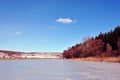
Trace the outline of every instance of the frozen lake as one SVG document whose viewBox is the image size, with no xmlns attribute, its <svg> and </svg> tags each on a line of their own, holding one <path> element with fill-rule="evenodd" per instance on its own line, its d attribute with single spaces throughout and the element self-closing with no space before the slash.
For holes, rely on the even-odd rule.
<svg viewBox="0 0 120 80">
<path fill-rule="evenodd" d="M 89 62 L 85 61 L 69 60 L 62 60 L 48 59 L 44 59 L 42 60 L 6 60 L 0 61 L 0 80 L 120 80 L 120 63 L 116 63 L 100 62 Z"/>
</svg>

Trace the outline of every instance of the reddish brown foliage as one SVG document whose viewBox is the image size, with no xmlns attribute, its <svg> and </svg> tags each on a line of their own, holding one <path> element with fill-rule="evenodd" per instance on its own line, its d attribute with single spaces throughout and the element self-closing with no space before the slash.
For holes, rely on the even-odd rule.
<svg viewBox="0 0 120 80">
<path fill-rule="evenodd" d="M 66 49 L 63 53 L 63 57 L 66 58 L 72 58 L 87 57 L 93 56 L 100 57 L 104 57 L 115 56 L 119 56 L 120 54 L 120 28 L 119 26 L 114 29 L 116 30 L 103 34 L 104 33 L 100 33 L 97 37 L 96 36 L 94 40 L 94 38 L 90 38 L 86 40 L 82 43 L 78 44 L 74 46 L 73 46 L 67 50 Z"/>
</svg>

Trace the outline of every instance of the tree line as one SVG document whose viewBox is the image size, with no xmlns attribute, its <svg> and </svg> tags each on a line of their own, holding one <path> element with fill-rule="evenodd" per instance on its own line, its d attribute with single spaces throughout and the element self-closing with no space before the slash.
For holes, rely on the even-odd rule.
<svg viewBox="0 0 120 80">
<path fill-rule="evenodd" d="M 102 33 L 101 31 L 100 34 L 98 36 L 86 39 L 83 43 L 80 43 L 73 46 L 66 50 L 64 50 L 63 55 L 64 58 L 74 58 L 89 57 L 115 57 L 120 56 L 120 26 L 116 26 L 118 27 L 115 27 L 115 29 L 108 32 Z"/>
</svg>

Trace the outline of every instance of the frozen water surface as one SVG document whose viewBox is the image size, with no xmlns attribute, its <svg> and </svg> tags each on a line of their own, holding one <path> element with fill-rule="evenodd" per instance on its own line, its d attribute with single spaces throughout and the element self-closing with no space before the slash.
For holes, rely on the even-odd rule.
<svg viewBox="0 0 120 80">
<path fill-rule="evenodd" d="M 0 63 L 0 80 L 120 80 L 120 63 L 116 63 L 100 62 L 91 62 L 87 61 L 69 60 L 64 60 L 47 59 L 43 60 L 1 60 Z"/>
</svg>

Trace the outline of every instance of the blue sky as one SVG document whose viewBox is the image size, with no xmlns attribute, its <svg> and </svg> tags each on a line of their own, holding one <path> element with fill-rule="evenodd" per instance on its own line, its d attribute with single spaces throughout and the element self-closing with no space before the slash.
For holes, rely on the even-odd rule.
<svg viewBox="0 0 120 80">
<path fill-rule="evenodd" d="M 95 36 L 99 34 L 101 32 L 106 32 L 112 29 L 114 29 L 115 26 L 120 25 L 120 0 L 0 0 L 0 49 L 5 50 L 23 51 L 28 52 L 32 51 L 33 52 L 41 52 L 39 51 L 48 52 L 61 52 L 65 49 L 83 41 L 83 38 L 88 37 Z"/>
</svg>

